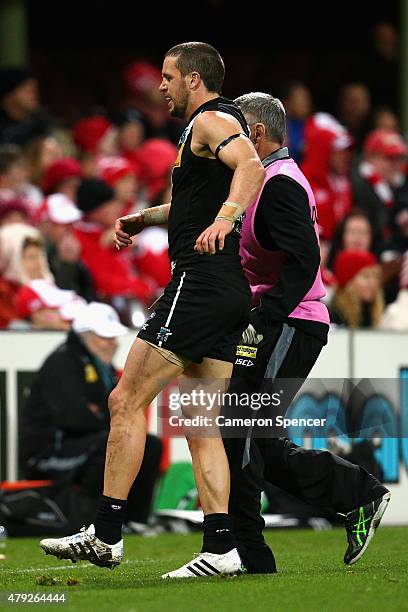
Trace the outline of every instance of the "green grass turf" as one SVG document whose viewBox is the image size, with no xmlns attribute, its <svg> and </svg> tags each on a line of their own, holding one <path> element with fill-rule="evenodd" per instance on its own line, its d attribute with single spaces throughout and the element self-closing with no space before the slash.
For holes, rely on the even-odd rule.
<svg viewBox="0 0 408 612">
<path fill-rule="evenodd" d="M 330 531 L 283 530 L 266 532 L 268 541 L 273 547 L 277 559 L 279 574 L 271 576 L 242 576 L 231 578 L 206 578 L 166 581 L 160 580 L 160 573 L 176 568 L 191 559 L 192 553 L 200 549 L 201 534 L 186 535 L 165 535 L 154 538 L 127 536 L 125 543 L 126 562 L 112 571 L 95 567 L 83 562 L 73 565 L 67 561 L 58 561 L 40 550 L 37 539 L 7 540 L 6 561 L 0 561 L 0 589 L 3 593 L 2 609 L 11 609 L 11 605 L 3 607 L 5 592 L 37 592 L 66 593 L 69 601 L 64 605 L 44 604 L 17 606 L 21 608 L 44 608 L 48 610 L 127 611 L 223 611 L 257 611 L 314 612 L 396 611 L 408 610 L 408 589 L 407 558 L 408 528 L 383 528 L 379 530 L 362 560 L 354 566 L 346 567 L 342 561 L 346 546 L 344 530 L 337 529 Z M 37 585 L 36 580 L 38 576 L 54 577 L 60 582 L 56 586 L 46 587 Z M 79 582 L 73 586 L 66 586 L 66 580 L 72 577 Z"/>
</svg>

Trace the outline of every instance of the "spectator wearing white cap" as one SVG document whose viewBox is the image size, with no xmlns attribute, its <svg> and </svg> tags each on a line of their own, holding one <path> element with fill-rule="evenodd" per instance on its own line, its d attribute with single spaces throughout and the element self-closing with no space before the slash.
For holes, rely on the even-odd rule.
<svg viewBox="0 0 408 612">
<path fill-rule="evenodd" d="M 395 202 L 395 191 L 404 184 L 404 171 L 408 152 L 408 148 L 400 133 L 378 129 L 368 133 L 363 145 L 363 160 L 353 172 L 352 179 L 353 198 L 355 206 L 365 211 L 369 218 L 374 231 L 374 247 L 388 237 L 392 213 Z"/>
<path fill-rule="evenodd" d="M 71 199 L 61 193 L 56 193 L 47 197 L 44 201 L 38 212 L 37 220 L 42 234 L 45 238 L 48 261 L 58 287 L 74 291 L 86 300 L 91 301 L 94 297 L 94 291 L 92 277 L 86 266 L 81 260 L 81 246 L 73 230 L 74 224 L 82 218 L 82 213 Z"/>
<path fill-rule="evenodd" d="M 78 312 L 66 341 L 49 356 L 40 369 L 32 385 L 23 416 L 21 446 L 21 462 L 27 478 L 52 479 L 56 484 L 77 485 L 84 504 L 80 504 L 92 515 L 95 504 L 102 490 L 105 452 L 109 429 L 108 397 L 118 380 L 118 373 L 112 363 L 118 345 L 117 338 L 129 330 L 121 324 L 115 310 L 107 304 L 93 302 L 86 305 Z M 160 440 L 153 436 L 148 436 L 143 464 L 137 479 L 137 497 L 131 493 L 127 521 L 146 524 L 149 516 L 154 487 L 159 473 L 162 446 Z M 87 521 L 88 516 L 83 516 L 83 522 Z"/>
</svg>

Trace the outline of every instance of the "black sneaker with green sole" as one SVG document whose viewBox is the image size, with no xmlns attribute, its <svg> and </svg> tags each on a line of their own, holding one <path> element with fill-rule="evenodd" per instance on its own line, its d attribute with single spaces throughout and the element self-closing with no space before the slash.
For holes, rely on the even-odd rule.
<svg viewBox="0 0 408 612">
<path fill-rule="evenodd" d="M 389 491 L 382 496 L 367 504 L 359 507 L 345 515 L 345 527 L 349 544 L 344 557 L 344 563 L 348 565 L 356 563 L 364 554 L 375 532 L 378 527 L 389 502 L 391 495 Z"/>
</svg>

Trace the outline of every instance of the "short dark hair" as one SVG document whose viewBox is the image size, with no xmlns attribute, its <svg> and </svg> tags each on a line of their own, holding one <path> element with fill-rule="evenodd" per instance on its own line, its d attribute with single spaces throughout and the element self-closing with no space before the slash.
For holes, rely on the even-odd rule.
<svg viewBox="0 0 408 612">
<path fill-rule="evenodd" d="M 13 165 L 22 161 L 22 154 L 21 150 L 17 145 L 9 144 L 0 145 L 0 175 L 4 175 L 11 169 Z"/>
<path fill-rule="evenodd" d="M 209 92 L 216 92 L 220 95 L 225 75 L 225 67 L 222 58 L 216 49 L 208 44 L 200 42 L 185 42 L 177 45 L 171 48 L 165 55 L 165 57 L 176 57 L 176 66 L 183 77 L 196 70 L 200 75 L 203 82 Z"/>
</svg>

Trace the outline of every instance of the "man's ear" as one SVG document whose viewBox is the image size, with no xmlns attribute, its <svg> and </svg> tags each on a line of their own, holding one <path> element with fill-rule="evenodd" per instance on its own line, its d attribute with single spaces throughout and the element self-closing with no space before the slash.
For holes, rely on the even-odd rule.
<svg viewBox="0 0 408 612">
<path fill-rule="evenodd" d="M 188 80 L 188 84 L 190 89 L 195 90 L 198 88 L 201 82 L 201 77 L 199 73 L 195 71 L 191 73 L 190 73 L 187 78 Z"/>
<path fill-rule="evenodd" d="M 254 127 L 254 136 L 255 142 L 257 142 L 262 138 L 264 137 L 266 133 L 266 129 L 263 123 L 256 123 Z"/>
</svg>

